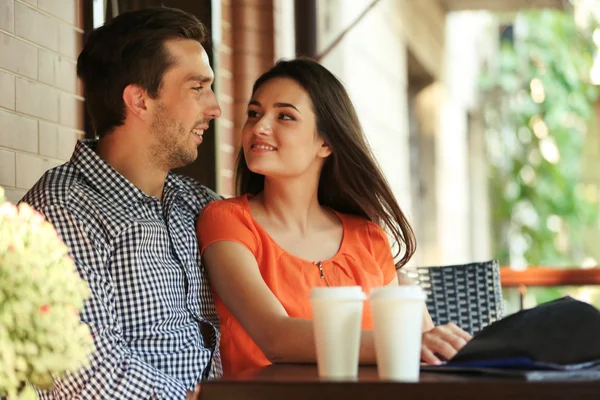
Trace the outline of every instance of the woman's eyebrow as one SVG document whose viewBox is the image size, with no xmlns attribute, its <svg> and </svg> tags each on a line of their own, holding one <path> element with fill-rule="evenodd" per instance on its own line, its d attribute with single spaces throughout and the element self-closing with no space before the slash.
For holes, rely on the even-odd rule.
<svg viewBox="0 0 600 400">
<path fill-rule="evenodd" d="M 281 102 L 277 102 L 272 105 L 276 108 L 292 108 L 299 112 L 300 112 L 297 107 L 290 103 Z M 252 105 L 260 107 L 262 107 L 261 103 L 255 100 L 251 100 L 248 105 Z"/>
</svg>

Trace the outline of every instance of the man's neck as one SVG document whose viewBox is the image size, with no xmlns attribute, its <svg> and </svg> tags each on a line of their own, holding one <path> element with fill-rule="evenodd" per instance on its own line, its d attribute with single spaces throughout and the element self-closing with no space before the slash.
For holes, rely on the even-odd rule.
<svg viewBox="0 0 600 400">
<path fill-rule="evenodd" d="M 100 139 L 96 148 L 96 153 L 119 173 L 146 194 L 152 196 L 162 199 L 164 184 L 168 171 L 160 169 L 153 160 L 146 146 L 144 146 L 140 140 L 136 140 L 135 135 L 131 132 L 125 132 L 117 130 Z"/>
</svg>

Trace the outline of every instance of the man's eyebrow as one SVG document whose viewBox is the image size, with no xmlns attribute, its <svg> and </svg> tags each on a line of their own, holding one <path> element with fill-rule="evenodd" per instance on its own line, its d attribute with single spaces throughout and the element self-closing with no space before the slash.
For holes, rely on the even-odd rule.
<svg viewBox="0 0 600 400">
<path fill-rule="evenodd" d="M 292 104 L 288 103 L 280 102 L 276 102 L 278 103 L 274 103 L 274 107 L 279 108 L 292 108 L 299 112 L 300 112 L 297 107 Z M 260 107 L 262 107 L 261 103 L 255 100 L 251 100 L 249 103 L 249 105 L 254 105 Z"/>
<path fill-rule="evenodd" d="M 184 80 L 187 81 L 196 81 L 202 83 L 208 83 L 213 81 L 213 78 L 209 76 L 197 75 L 190 75 Z"/>
</svg>

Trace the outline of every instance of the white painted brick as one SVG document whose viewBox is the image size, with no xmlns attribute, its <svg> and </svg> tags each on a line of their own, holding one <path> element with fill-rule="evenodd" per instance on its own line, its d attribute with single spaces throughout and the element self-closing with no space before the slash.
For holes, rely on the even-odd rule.
<svg viewBox="0 0 600 400">
<path fill-rule="evenodd" d="M 38 49 L 38 59 L 39 81 L 45 83 L 56 86 L 72 93 L 76 93 L 77 85 L 76 64 L 57 54 L 42 49 Z"/>
<path fill-rule="evenodd" d="M 14 32 L 14 0 L 0 0 L 0 28 L 9 32 Z"/>
<path fill-rule="evenodd" d="M 58 122 L 59 111 L 59 102 L 60 92 L 56 89 L 40 83 L 28 81 L 17 77 L 16 84 L 16 111 L 55 122 Z"/>
<path fill-rule="evenodd" d="M 38 153 L 38 125 L 36 120 L 1 110 L 0 111 L 0 146 L 32 153 Z"/>
<path fill-rule="evenodd" d="M 37 50 L 34 46 L 23 41 L 0 32 L 0 60 L 0 67 L 19 74 L 35 79 L 37 78 Z"/>
<path fill-rule="evenodd" d="M 51 157 L 66 161 L 70 159 L 77 140 L 83 137 L 82 133 L 53 124 L 40 121 L 39 130 L 40 155 Z"/>
<path fill-rule="evenodd" d="M 75 25 L 77 21 L 77 7 L 76 0 L 38 0 L 38 8 L 47 12 L 71 24 L 71 25 Z"/>
<path fill-rule="evenodd" d="M 26 191 L 22 190 L 5 188 L 5 194 L 7 201 L 12 202 L 10 203 L 16 204 L 23 198 L 26 193 Z"/>
<path fill-rule="evenodd" d="M 16 187 L 22 189 L 29 190 L 41 177 L 46 171 L 62 163 L 58 161 L 38 156 L 20 153 L 16 153 Z"/>
<path fill-rule="evenodd" d="M 59 25 L 58 29 L 59 39 L 59 50 L 61 54 L 66 56 L 73 60 L 76 60 L 79 54 L 80 48 L 80 44 L 82 40 L 82 34 L 69 25 L 63 23 Z"/>
<path fill-rule="evenodd" d="M 75 97 L 61 91 L 59 101 L 59 124 L 76 129 L 83 129 L 83 102 Z"/>
<path fill-rule="evenodd" d="M 28 40 L 47 48 L 57 51 L 59 50 L 59 25 L 62 23 L 56 19 L 44 14 L 25 5 L 18 2 L 15 5 L 15 34 Z"/>
<path fill-rule="evenodd" d="M 15 77 L 11 74 L 0 71 L 0 107 L 2 107 L 14 110 L 15 106 Z"/>
<path fill-rule="evenodd" d="M 57 55 L 49 51 L 42 49 L 38 49 L 38 80 L 43 83 L 54 85 L 55 83 L 55 67 Z"/>
<path fill-rule="evenodd" d="M 15 165 L 16 167 L 15 158 L 15 153 L 12 151 L 0 149 L 0 186 L 5 186 L 14 187 L 16 182 Z"/>
<path fill-rule="evenodd" d="M 61 160 L 67 161 L 70 159 L 73 152 L 76 144 L 79 139 L 83 139 L 84 135 L 85 134 L 81 133 L 67 129 L 59 129 L 58 134 L 58 151 L 57 158 Z"/>
<path fill-rule="evenodd" d="M 48 123 L 40 120 L 39 125 L 39 154 L 43 156 L 58 158 L 58 126 L 54 124 Z"/>
<path fill-rule="evenodd" d="M 67 60 L 63 57 L 59 56 L 57 60 L 56 72 L 55 79 L 55 84 L 62 89 L 73 93 L 77 93 L 77 87 L 78 79 L 76 69 L 76 64 Z"/>
</svg>

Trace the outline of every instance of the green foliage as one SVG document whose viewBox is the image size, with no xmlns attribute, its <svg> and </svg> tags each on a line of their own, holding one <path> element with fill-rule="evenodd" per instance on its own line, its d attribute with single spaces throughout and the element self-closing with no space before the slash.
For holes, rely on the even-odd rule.
<svg viewBox="0 0 600 400">
<path fill-rule="evenodd" d="M 516 19 L 514 43 L 502 42 L 498 63 L 483 73 L 480 80 L 485 99 L 483 106 L 491 168 L 490 184 L 496 249 L 496 255 L 502 263 L 525 263 L 531 265 L 571 265 L 581 262 L 585 256 L 582 243 L 583 230 L 596 221 L 598 207 L 595 196 L 582 184 L 581 162 L 583 149 L 588 128 L 595 119 L 594 107 L 598 96 L 597 89 L 589 81 L 595 46 L 591 38 L 591 32 L 583 32 L 577 27 L 571 14 L 550 10 L 520 13 Z"/>
</svg>

